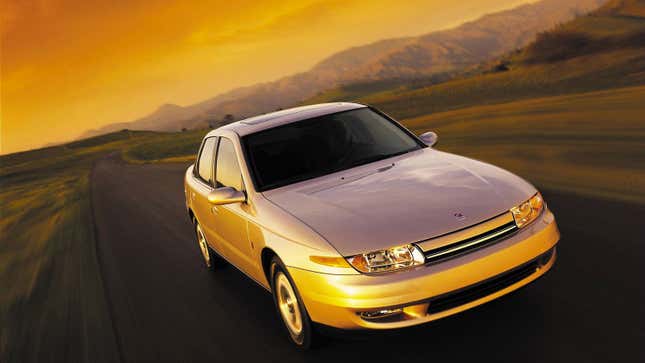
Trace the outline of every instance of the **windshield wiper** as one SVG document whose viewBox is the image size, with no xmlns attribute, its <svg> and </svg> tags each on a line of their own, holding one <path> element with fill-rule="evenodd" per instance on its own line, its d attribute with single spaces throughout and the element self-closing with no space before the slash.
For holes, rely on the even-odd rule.
<svg viewBox="0 0 645 363">
<path fill-rule="evenodd" d="M 418 149 L 414 149 L 410 149 L 388 154 L 377 154 L 367 157 L 356 160 L 349 164 L 345 169 L 362 165 L 393 157 L 398 156 Z"/>
</svg>

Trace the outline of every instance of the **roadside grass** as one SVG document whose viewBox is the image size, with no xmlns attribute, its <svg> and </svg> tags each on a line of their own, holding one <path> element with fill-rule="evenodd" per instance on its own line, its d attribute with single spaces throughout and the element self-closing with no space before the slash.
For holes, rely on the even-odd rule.
<svg viewBox="0 0 645 363">
<path fill-rule="evenodd" d="M 47 360 L 112 362 L 119 359 L 100 272 L 94 236 L 90 197 L 90 175 L 93 163 L 98 159 L 114 153 L 127 153 L 134 149 L 134 154 L 147 158 L 155 158 L 182 150 L 184 139 L 191 139 L 187 135 L 144 132 L 122 131 L 57 146 L 0 157 L 0 361 L 38 361 Z M 161 146 L 153 153 L 148 153 L 151 142 Z M 194 139 L 201 137 L 195 132 Z"/>
<path fill-rule="evenodd" d="M 0 281 L 4 290 L 0 299 L 0 323 L 3 329 L 0 350 L 7 361 L 41 361 L 53 357 L 64 358 L 59 354 L 73 344 L 81 356 L 65 356 L 64 359 L 75 361 L 90 357 L 96 361 L 118 361 L 115 337 L 113 335 L 97 259 L 91 220 L 87 172 L 70 167 L 70 175 L 48 176 L 33 182 L 23 183 L 18 187 L 3 187 L 0 202 L 3 206 L 1 230 L 3 243 L 0 248 Z"/>
<path fill-rule="evenodd" d="M 417 134 L 432 130 L 440 135 L 438 148 L 495 164 L 514 172 L 542 187 L 598 197 L 610 198 L 645 204 L 645 102 L 645 86 L 640 86 L 562 96 L 547 97 L 486 106 L 478 106 L 407 119 L 402 122 Z"/>
<path fill-rule="evenodd" d="M 123 159 L 131 163 L 175 162 L 183 162 L 190 163 L 194 161 L 196 153 L 200 145 L 203 138 L 209 130 L 195 130 L 179 133 L 150 133 L 146 140 L 130 147 L 123 152 Z"/>
</svg>

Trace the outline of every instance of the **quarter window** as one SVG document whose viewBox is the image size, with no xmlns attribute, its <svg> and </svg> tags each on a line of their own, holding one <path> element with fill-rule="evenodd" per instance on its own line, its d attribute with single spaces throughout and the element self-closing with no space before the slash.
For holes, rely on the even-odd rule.
<svg viewBox="0 0 645 363">
<path fill-rule="evenodd" d="M 232 187 L 239 191 L 244 190 L 243 186 L 241 173 L 233 143 L 229 139 L 221 138 L 217 154 L 216 173 L 216 187 Z"/>
<path fill-rule="evenodd" d="M 209 183 L 212 181 L 213 161 L 213 157 L 216 144 L 217 138 L 213 137 L 205 140 L 200 155 L 198 162 L 198 174 L 200 178 Z"/>
</svg>

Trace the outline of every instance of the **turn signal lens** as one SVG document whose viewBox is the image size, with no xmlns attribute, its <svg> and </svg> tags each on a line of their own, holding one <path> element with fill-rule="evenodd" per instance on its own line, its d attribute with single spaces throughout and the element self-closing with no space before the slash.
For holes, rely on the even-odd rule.
<svg viewBox="0 0 645 363">
<path fill-rule="evenodd" d="M 315 256 L 310 256 L 309 259 L 313 262 L 318 264 L 332 267 L 345 268 L 349 268 L 351 267 L 346 260 L 342 257 Z"/>
<path fill-rule="evenodd" d="M 422 251 L 415 245 L 409 244 L 407 245 L 394 247 L 389 249 L 371 252 L 348 257 L 347 260 L 354 268 L 361 272 L 367 273 L 382 272 L 387 272 L 422 264 L 426 261 Z"/>
<path fill-rule="evenodd" d="M 511 212 L 515 221 L 516 225 L 520 228 L 524 227 L 530 223 L 538 217 L 542 211 L 544 207 L 544 202 L 542 197 L 540 193 L 536 193 L 535 195 L 528 200 L 515 207 L 511 208 Z"/>
</svg>

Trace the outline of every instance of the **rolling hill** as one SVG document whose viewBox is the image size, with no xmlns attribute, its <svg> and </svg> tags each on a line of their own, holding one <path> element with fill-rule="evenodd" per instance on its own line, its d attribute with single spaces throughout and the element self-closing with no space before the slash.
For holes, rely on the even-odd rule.
<svg viewBox="0 0 645 363">
<path fill-rule="evenodd" d="M 333 55 L 322 61 L 307 72 L 293 75 L 275 81 L 234 90 L 194 105 L 184 107 L 168 104 L 162 106 L 150 115 L 134 121 L 114 124 L 85 133 L 83 137 L 124 129 L 172 131 L 218 125 L 226 114 L 233 114 L 239 118 L 292 106 L 321 92 L 343 84 L 358 82 L 380 81 L 406 83 L 411 79 L 421 80 L 459 70 L 525 45 L 538 33 L 575 17 L 599 6 L 605 0 L 543 0 L 539 2 L 488 15 L 450 30 L 440 31 L 421 36 L 383 40 L 368 45 L 351 48 Z"/>
</svg>

